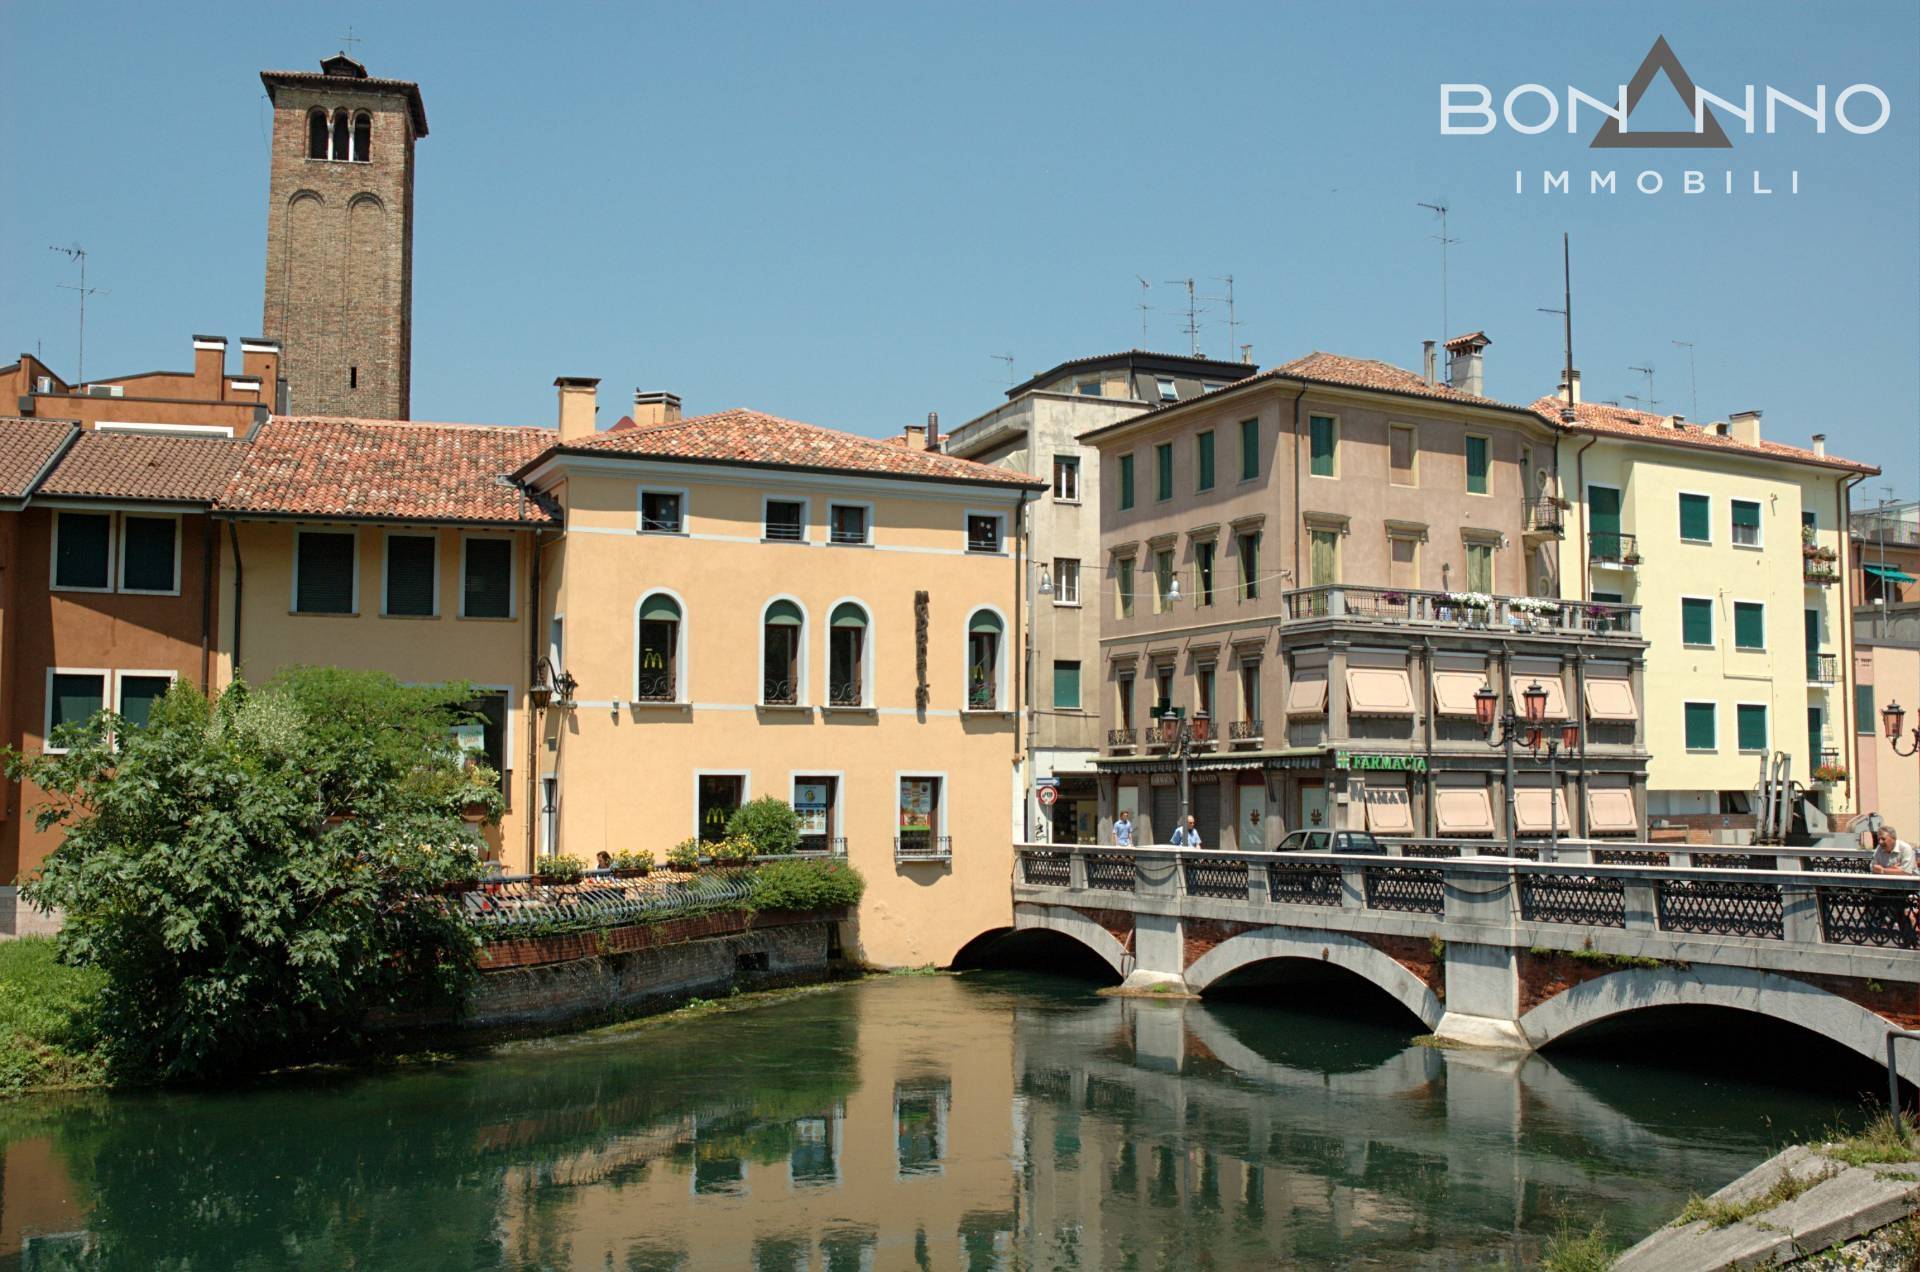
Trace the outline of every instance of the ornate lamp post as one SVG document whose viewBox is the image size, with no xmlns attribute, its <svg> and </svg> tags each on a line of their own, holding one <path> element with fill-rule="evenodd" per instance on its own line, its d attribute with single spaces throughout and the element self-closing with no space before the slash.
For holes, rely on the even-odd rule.
<svg viewBox="0 0 1920 1272">
<path fill-rule="evenodd" d="M 1885 735 L 1896 755 L 1909 758 L 1920 752 L 1920 725 L 1916 725 L 1911 731 L 1910 741 L 1906 749 L 1901 748 L 1905 711 L 1896 701 L 1892 701 L 1882 710 L 1882 722 Z"/>
<path fill-rule="evenodd" d="M 1474 696 L 1476 720 L 1487 733 L 1487 745 L 1504 750 L 1507 759 L 1508 779 L 1509 844 L 1514 841 L 1513 790 L 1513 749 L 1516 737 L 1525 744 L 1533 763 L 1546 763 L 1550 776 L 1550 842 L 1556 855 L 1559 831 L 1558 814 L 1560 787 L 1557 765 L 1562 752 L 1571 759 L 1579 745 L 1580 725 L 1571 719 L 1563 722 L 1558 737 L 1548 737 L 1545 716 L 1547 692 L 1536 680 L 1523 692 L 1524 718 L 1517 717 L 1509 710 L 1495 718 L 1501 698 L 1484 685 Z"/>
</svg>

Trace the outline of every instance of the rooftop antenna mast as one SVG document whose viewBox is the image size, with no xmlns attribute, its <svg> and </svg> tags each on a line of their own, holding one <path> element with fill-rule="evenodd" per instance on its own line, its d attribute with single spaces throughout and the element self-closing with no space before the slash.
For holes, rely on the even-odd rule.
<svg viewBox="0 0 1920 1272">
<path fill-rule="evenodd" d="M 1440 243 L 1442 260 L 1442 340 L 1452 339 L 1448 303 L 1448 248 L 1461 240 L 1449 237 L 1448 226 L 1449 206 L 1442 202 L 1429 203 L 1420 201 L 1417 206 L 1433 212 L 1440 218 L 1440 233 L 1432 237 Z"/>
<path fill-rule="evenodd" d="M 86 280 L 86 267 L 87 251 L 77 243 L 70 247 L 53 246 L 49 249 L 63 254 L 76 261 L 79 267 L 79 285 L 59 284 L 59 288 L 77 291 L 79 300 L 79 327 L 75 377 L 75 384 L 84 382 L 84 345 L 85 315 L 87 296 L 95 294 L 110 294 L 108 290 L 88 287 Z"/>
<path fill-rule="evenodd" d="M 992 359 L 1001 361 L 1006 364 L 1007 382 L 1010 387 L 1015 381 L 1015 355 L 1008 353 L 1002 354 L 987 355 Z"/>
<path fill-rule="evenodd" d="M 1644 401 L 1648 411 L 1661 404 L 1660 399 L 1654 396 L 1654 377 L 1655 369 L 1652 364 L 1631 366 L 1627 369 L 1631 372 L 1641 374 L 1647 378 L 1647 391 L 1643 400 L 1633 395 L 1624 395 L 1637 401 Z"/>
<path fill-rule="evenodd" d="M 1143 350 L 1148 349 L 1148 321 L 1147 314 L 1152 307 L 1147 301 L 1147 295 L 1151 285 L 1143 276 L 1135 275 L 1141 289 L 1141 298 L 1136 307 L 1140 310 L 1141 335 L 1139 347 Z"/>
<path fill-rule="evenodd" d="M 1239 325 L 1235 303 L 1234 279 L 1232 275 L 1216 276 L 1216 280 L 1226 283 L 1226 293 L 1224 297 L 1216 296 L 1201 297 L 1200 299 L 1215 302 L 1224 302 L 1227 307 L 1227 323 L 1229 330 L 1229 351 L 1237 347 L 1237 329 Z"/>
<path fill-rule="evenodd" d="M 1689 361 L 1690 391 L 1690 407 L 1693 419 L 1697 422 L 1702 419 L 1699 410 L 1697 392 L 1697 370 L 1695 358 L 1695 343 L 1691 341 L 1673 340 L 1671 344 L 1687 349 Z"/>
<path fill-rule="evenodd" d="M 1195 279 L 1189 277 L 1181 280 L 1166 280 L 1171 284 L 1184 284 L 1188 295 L 1187 322 L 1182 332 L 1189 335 L 1191 357 L 1200 357 L 1198 338 L 1200 327 L 1198 319 L 1200 311 L 1198 304 Z"/>
<path fill-rule="evenodd" d="M 1538 308 L 1538 312 L 1561 316 L 1564 321 L 1564 378 L 1563 393 L 1565 400 L 1562 413 L 1563 419 L 1572 421 L 1575 406 L 1573 346 L 1571 312 L 1570 253 L 1569 236 L 1563 231 L 1563 306 L 1557 309 L 1544 307 Z"/>
</svg>

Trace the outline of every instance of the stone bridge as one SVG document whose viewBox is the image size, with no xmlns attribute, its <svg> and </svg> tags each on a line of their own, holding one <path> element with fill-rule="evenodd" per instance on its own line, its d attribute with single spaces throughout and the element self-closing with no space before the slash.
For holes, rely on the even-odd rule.
<svg viewBox="0 0 1920 1272">
<path fill-rule="evenodd" d="M 1507 857 L 1503 846 L 1430 843 L 1391 844 L 1387 857 L 1308 853 L 1228 853 L 1168 848 L 1111 849 L 1029 845 L 1018 848 L 1014 888 L 1014 928 L 1058 932 L 1099 955 L 1131 989 L 1204 992 L 1244 969 L 1285 959 L 1340 967 L 1391 995 L 1443 1042 L 1533 1051 L 1592 1023 L 1653 1007 L 1712 1006 L 1759 1013 L 1823 1035 L 1883 1063 L 1888 1030 L 1920 1028 L 1920 879 L 1868 875 L 1861 852 L 1802 856 L 1802 850 L 1674 850 L 1660 845 L 1561 844 L 1548 861 Z M 1920 1082 L 1920 1051 L 1904 1049 L 1901 1075 Z"/>
</svg>

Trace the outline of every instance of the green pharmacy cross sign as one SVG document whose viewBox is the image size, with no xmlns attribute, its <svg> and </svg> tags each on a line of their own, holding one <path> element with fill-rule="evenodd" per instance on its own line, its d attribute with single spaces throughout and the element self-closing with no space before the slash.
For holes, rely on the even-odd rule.
<svg viewBox="0 0 1920 1272">
<path fill-rule="evenodd" d="M 1386 771 L 1425 773 L 1429 770 L 1427 760 L 1424 756 L 1355 753 L 1344 751 L 1336 751 L 1334 767 L 1341 770 Z"/>
</svg>

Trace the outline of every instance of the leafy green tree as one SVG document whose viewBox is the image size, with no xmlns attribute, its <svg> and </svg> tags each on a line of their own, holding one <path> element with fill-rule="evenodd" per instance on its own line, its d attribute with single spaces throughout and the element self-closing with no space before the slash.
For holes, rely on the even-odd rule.
<svg viewBox="0 0 1920 1272">
<path fill-rule="evenodd" d="M 792 853 L 797 849 L 800 837 L 799 819 L 793 808 L 785 801 L 773 796 L 765 796 L 743 803 L 729 818 L 725 833 L 728 838 L 744 838 L 752 843 L 756 855 L 780 855 Z"/>
<path fill-rule="evenodd" d="M 64 840 L 24 890 L 31 902 L 63 912 L 62 957 L 103 971 L 99 1026 L 109 1065 L 123 1077 L 202 1078 L 313 1057 L 350 1039 L 369 1012 L 419 997 L 458 1001 L 473 976 L 474 936 L 441 894 L 476 875 L 481 843 L 462 810 L 498 818 L 498 779 L 470 765 L 450 739 L 454 725 L 471 721 L 468 685 L 404 686 L 385 674 L 301 667 L 256 690 L 237 683 L 213 701 L 189 685 L 176 685 L 140 727 L 104 713 L 65 736 L 65 754 L 6 755 L 8 772 L 48 793 L 36 822 L 64 830 Z"/>
</svg>

